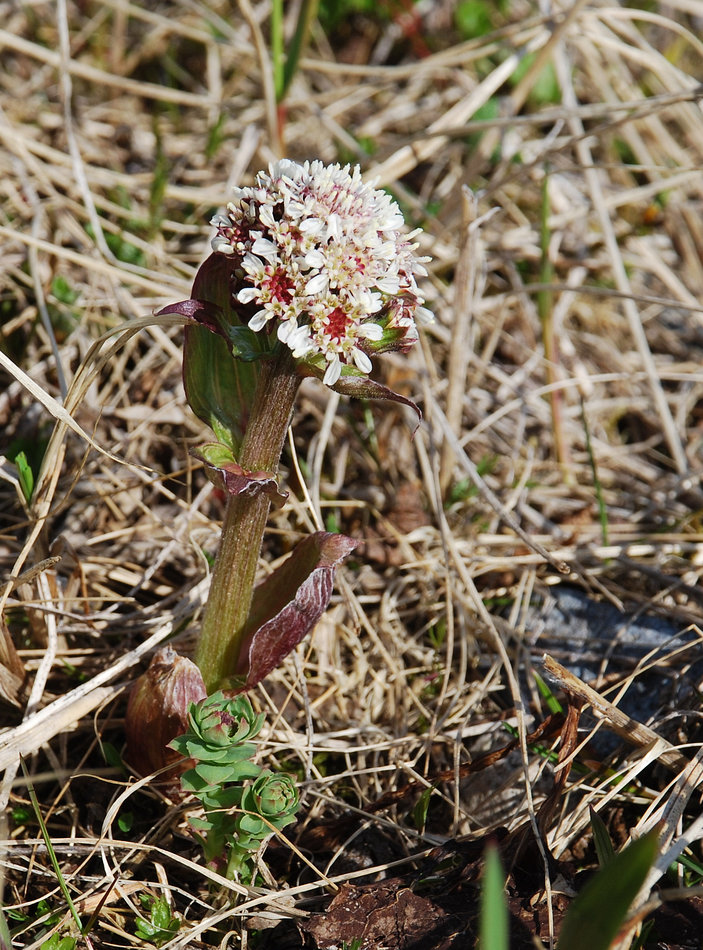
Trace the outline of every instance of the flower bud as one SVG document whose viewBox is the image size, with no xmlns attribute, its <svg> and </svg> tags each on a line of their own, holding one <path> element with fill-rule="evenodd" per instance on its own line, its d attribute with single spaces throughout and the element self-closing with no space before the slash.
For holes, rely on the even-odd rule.
<svg viewBox="0 0 703 950">
<path fill-rule="evenodd" d="M 168 743 L 187 729 L 189 707 L 205 698 L 206 692 L 200 670 L 192 661 L 178 654 L 168 645 L 155 654 L 147 671 L 135 682 L 130 694 L 126 716 L 127 758 L 130 765 L 141 775 L 147 775 L 169 766 L 174 766 L 159 776 L 158 783 L 168 794 L 178 794 L 180 790 L 179 777 L 191 765 L 176 751 L 170 748 Z"/>
</svg>

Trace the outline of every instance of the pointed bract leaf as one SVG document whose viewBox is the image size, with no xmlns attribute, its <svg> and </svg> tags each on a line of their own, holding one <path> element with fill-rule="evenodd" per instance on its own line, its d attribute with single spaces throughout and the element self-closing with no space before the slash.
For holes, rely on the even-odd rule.
<svg viewBox="0 0 703 950">
<path fill-rule="evenodd" d="M 190 299 L 167 305 L 156 313 L 157 317 L 174 314 L 180 315 L 188 322 L 202 326 L 214 333 L 219 334 L 226 338 L 221 325 L 223 320 L 222 313 L 216 305 L 206 300 Z"/>
<path fill-rule="evenodd" d="M 622 851 L 617 854 L 591 878 L 573 902 L 566 916 L 557 945 L 557 950 L 608 950 L 625 920 L 629 909 L 655 860 L 658 850 L 659 830 L 655 828 L 647 834 L 631 843 Z"/>
<path fill-rule="evenodd" d="M 159 785 L 169 793 L 178 794 L 181 776 L 187 765 L 182 759 L 183 749 L 169 744 L 187 727 L 191 703 L 205 699 L 206 691 L 201 672 L 192 661 L 177 654 L 168 644 L 154 655 L 148 669 L 135 683 L 130 693 L 125 722 L 127 745 L 127 760 L 141 776 L 170 767 L 167 772 L 162 772 L 158 780 Z"/>
<path fill-rule="evenodd" d="M 354 397 L 378 400 L 393 401 L 408 406 L 418 415 L 418 426 L 422 420 L 422 412 L 414 401 L 395 392 L 389 388 L 364 376 L 354 376 L 350 375 L 341 377 L 339 381 L 331 388 L 340 394 Z"/>
<path fill-rule="evenodd" d="M 342 369 L 342 374 L 339 380 L 329 388 L 337 393 L 351 397 L 398 402 L 411 408 L 418 415 L 418 425 L 422 420 L 422 412 L 414 401 L 395 392 L 388 387 L 368 378 L 366 374 L 351 365 L 345 365 Z M 322 362 L 315 364 L 309 360 L 302 359 L 297 362 L 297 373 L 306 378 L 312 377 L 322 381 L 325 373 L 326 363 Z"/>
<path fill-rule="evenodd" d="M 283 507 L 287 498 L 287 493 L 279 490 L 278 482 L 273 473 L 263 471 L 251 472 L 244 469 L 237 463 L 229 447 L 219 443 L 207 443 L 190 451 L 193 456 L 203 461 L 208 478 L 218 489 L 232 495 L 247 495 L 251 497 L 260 494 L 268 494 L 274 507 Z"/>
<path fill-rule="evenodd" d="M 344 535 L 324 532 L 317 532 L 299 543 L 289 557 L 280 567 L 256 588 L 247 625 L 248 631 L 240 656 L 241 668 L 233 672 L 247 677 L 241 689 L 249 690 L 266 677 L 315 625 L 326 608 L 331 595 L 336 567 L 357 545 L 356 541 Z"/>
</svg>

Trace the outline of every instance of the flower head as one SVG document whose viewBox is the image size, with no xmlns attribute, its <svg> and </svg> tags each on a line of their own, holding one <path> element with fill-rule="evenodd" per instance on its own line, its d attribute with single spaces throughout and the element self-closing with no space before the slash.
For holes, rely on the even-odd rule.
<svg viewBox="0 0 703 950">
<path fill-rule="evenodd" d="M 427 275 L 424 266 L 428 258 L 418 257 L 413 239 L 419 232 L 405 233 L 402 214 L 390 195 L 363 182 L 359 168 L 315 161 L 299 164 L 283 159 L 257 175 L 255 187 L 238 188 L 225 214 L 212 219 L 217 232 L 211 244 L 216 252 L 232 256 L 236 275 L 234 295 L 238 304 L 253 310 L 247 322 L 250 330 L 274 332 L 297 358 L 324 370 L 323 382 L 334 386 L 346 366 L 347 372 L 367 374 L 371 369 L 369 354 L 391 349 L 405 349 L 417 340 L 416 322 L 429 322 L 432 318 L 417 287 L 416 276 Z"/>
</svg>

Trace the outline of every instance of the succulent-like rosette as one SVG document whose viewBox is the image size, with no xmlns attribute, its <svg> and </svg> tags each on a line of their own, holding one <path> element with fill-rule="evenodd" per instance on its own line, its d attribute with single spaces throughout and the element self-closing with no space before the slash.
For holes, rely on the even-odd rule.
<svg viewBox="0 0 703 950">
<path fill-rule="evenodd" d="M 195 794 L 203 806 L 202 816 L 192 816 L 190 822 L 202 844 L 207 864 L 230 878 L 251 881 L 254 870 L 252 858 L 269 835 L 294 821 L 299 804 L 299 795 L 292 778 L 284 774 L 275 774 L 262 768 L 252 760 L 256 746 L 247 740 L 257 736 L 264 716 L 256 716 L 248 699 L 242 695 L 229 700 L 220 692 L 190 707 L 188 732 L 171 742 L 171 748 L 189 757 L 194 766 L 181 777 L 182 790 Z"/>
<path fill-rule="evenodd" d="M 249 741 L 259 733 L 264 719 L 264 714 L 256 715 L 248 699 L 241 695 L 228 700 L 219 692 L 190 707 L 188 731 L 171 742 L 170 747 L 185 756 L 196 761 L 195 766 L 181 778 L 185 790 L 200 793 L 209 786 L 220 786 L 224 783 L 238 781 L 258 775 L 260 770 L 250 760 L 255 751 L 255 745 Z"/>
<path fill-rule="evenodd" d="M 241 811 L 236 823 L 237 832 L 236 841 L 238 847 L 249 850 L 255 849 L 270 834 L 275 830 L 280 830 L 295 820 L 299 802 L 299 795 L 293 780 L 288 774 L 275 774 L 265 770 L 253 783 L 244 789 L 240 805 Z"/>
<path fill-rule="evenodd" d="M 225 214 L 212 219 L 218 231 L 212 242 L 214 251 L 231 257 L 236 278 L 232 290 L 236 304 L 247 312 L 249 330 L 274 332 L 296 358 L 321 373 L 325 384 L 333 386 L 342 374 L 363 375 L 371 370 L 369 354 L 410 347 L 417 339 L 416 324 L 433 320 L 415 279 L 426 274 L 426 258 L 416 256 L 418 230 L 405 234 L 402 213 L 390 195 L 362 181 L 359 167 L 281 160 L 257 175 L 254 187 L 237 188 Z"/>
</svg>

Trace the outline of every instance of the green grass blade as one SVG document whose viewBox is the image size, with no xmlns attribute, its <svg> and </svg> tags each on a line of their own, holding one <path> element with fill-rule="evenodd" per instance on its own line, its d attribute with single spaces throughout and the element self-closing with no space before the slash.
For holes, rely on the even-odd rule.
<svg viewBox="0 0 703 950">
<path fill-rule="evenodd" d="M 41 811 L 37 797 L 23 758 L 20 757 L 21 766 L 27 782 L 27 788 L 31 803 L 34 810 L 47 851 L 65 900 L 72 916 L 81 934 L 84 935 L 84 929 L 76 908 L 73 902 L 64 878 L 45 823 Z"/>
<path fill-rule="evenodd" d="M 270 38 L 275 95 L 277 104 L 281 102 L 285 91 L 284 68 L 285 62 L 283 48 L 283 0 L 273 0 L 271 14 Z"/>
<path fill-rule="evenodd" d="M 599 864 L 601 867 L 605 867 L 615 856 L 615 850 L 606 827 L 599 814 L 591 807 L 590 810 L 592 832 Z"/>
<path fill-rule="evenodd" d="M 557 945 L 557 950 L 608 950 L 626 918 L 629 908 L 641 887 L 657 855 L 659 830 L 655 829 L 627 846 L 624 850 L 613 857 L 586 885 L 572 904 L 566 916 Z"/>
<path fill-rule="evenodd" d="M 492 846 L 486 850 L 480 911 L 479 950 L 508 950 L 509 946 L 508 937 L 508 909 L 504 889 L 504 876 L 497 849 Z"/>
<path fill-rule="evenodd" d="M 601 482 L 599 478 L 595 456 L 593 450 L 589 426 L 586 414 L 584 401 L 582 397 L 581 402 L 581 416 L 584 429 L 586 449 L 592 474 L 598 509 L 602 542 L 606 547 L 609 542 L 609 534 L 608 513 Z"/>
<path fill-rule="evenodd" d="M 545 700 L 550 713 L 555 714 L 563 713 L 564 709 L 547 684 L 541 676 L 535 670 L 533 673 L 536 685 L 540 694 Z"/>
<path fill-rule="evenodd" d="M 288 49 L 283 70 L 283 80 L 281 89 L 277 91 L 277 101 L 280 103 L 284 97 L 297 70 L 299 61 L 307 42 L 308 36 L 312 22 L 317 14 L 318 0 L 303 0 L 298 17 L 296 28 Z"/>
<path fill-rule="evenodd" d="M 9 930 L 2 907 L 0 905 L 0 950 L 10 950 L 11 946 L 11 938 Z"/>
</svg>

